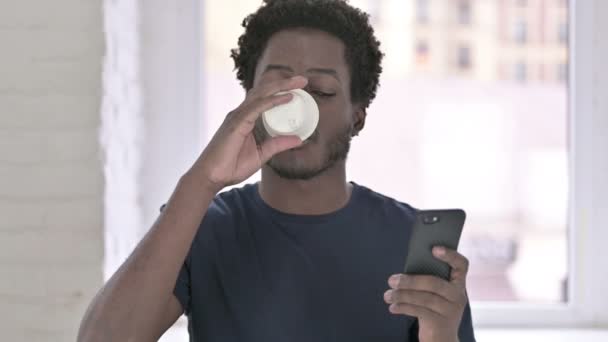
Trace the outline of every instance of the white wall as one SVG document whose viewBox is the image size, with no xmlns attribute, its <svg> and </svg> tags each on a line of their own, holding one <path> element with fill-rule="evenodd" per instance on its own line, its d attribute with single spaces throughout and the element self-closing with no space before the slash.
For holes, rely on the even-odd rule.
<svg viewBox="0 0 608 342">
<path fill-rule="evenodd" d="M 104 230 L 105 246 L 104 274 L 107 279 L 131 252 L 142 236 L 138 233 L 142 224 L 142 216 L 138 183 L 140 171 L 142 167 L 142 150 L 144 146 L 144 127 L 145 119 L 142 112 L 141 49 L 140 38 L 140 9 L 138 0 L 124 0 L 120 1 L 104 1 L 104 25 L 106 41 L 106 51 L 103 71 L 104 87 L 101 114 L 100 141 L 103 151 L 105 184 L 104 203 Z"/>
<path fill-rule="evenodd" d="M 0 341 L 73 341 L 85 308 L 103 282 L 104 265 L 107 276 L 121 263 L 155 218 L 160 204 L 165 201 L 179 176 L 200 152 L 199 78 L 198 30 L 198 0 L 162 1 L 61 0 L 44 1 L 0 1 L 0 194 Z"/>
<path fill-rule="evenodd" d="M 103 51 L 102 0 L 66 0 L 44 1 L 0 1 L 0 287 L 0 339 L 4 341 L 74 341 L 79 321 L 88 303 L 102 281 L 103 236 L 102 211 L 103 180 L 98 144 L 99 111 L 101 94 L 101 72 Z"/>
</svg>

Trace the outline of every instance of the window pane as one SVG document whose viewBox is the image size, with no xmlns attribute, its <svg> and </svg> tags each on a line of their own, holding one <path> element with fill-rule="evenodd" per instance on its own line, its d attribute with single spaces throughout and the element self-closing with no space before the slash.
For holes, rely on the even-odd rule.
<svg viewBox="0 0 608 342">
<path fill-rule="evenodd" d="M 416 62 L 420 64 L 425 64 L 428 62 L 428 58 L 429 54 L 427 42 L 422 40 L 416 44 Z"/>
<path fill-rule="evenodd" d="M 515 23 L 513 34 L 513 38 L 516 42 L 521 44 L 525 44 L 527 40 L 527 23 L 522 19 L 518 19 Z"/>
<path fill-rule="evenodd" d="M 458 49 L 458 58 L 457 62 L 459 68 L 465 70 L 470 68 L 471 66 L 471 54 L 470 49 L 469 47 L 465 45 L 461 45 Z"/>
<path fill-rule="evenodd" d="M 376 30 L 386 56 L 378 97 L 369 108 L 366 127 L 353 142 L 348 164 L 349 179 L 419 208 L 464 208 L 468 215 L 460 249 L 472 262 L 467 286 L 471 299 L 478 301 L 555 302 L 566 301 L 567 257 L 567 239 L 566 228 L 568 182 L 567 165 L 567 45 L 555 38 L 555 30 L 569 19 L 563 1 L 528 1 L 470 0 L 465 11 L 476 16 L 466 27 L 454 26 L 453 18 L 459 18 L 463 9 L 451 0 L 413 1 L 383 0 L 381 6 L 374 0 L 350 0 L 351 4 L 374 12 Z M 206 82 L 205 102 L 209 130 L 206 136 L 211 136 L 226 114 L 245 97 L 234 75 L 228 51 L 236 45 L 242 19 L 260 5 L 261 0 L 207 0 L 205 7 L 205 50 Z"/>
<path fill-rule="evenodd" d="M 527 67 L 525 63 L 526 62 L 519 62 L 514 65 L 514 79 L 520 82 L 525 82 L 527 78 Z"/>
<path fill-rule="evenodd" d="M 561 22 L 559 23 L 558 32 L 558 39 L 561 44 L 567 44 L 568 40 L 568 26 L 565 22 Z"/>
<path fill-rule="evenodd" d="M 469 25 L 471 21 L 471 1 L 469 0 L 460 0 L 458 3 L 457 13 L 458 15 L 458 23 L 461 25 Z"/>
<path fill-rule="evenodd" d="M 417 22 L 420 24 L 424 24 L 428 23 L 429 19 L 429 0 L 416 0 L 416 14 Z"/>
</svg>

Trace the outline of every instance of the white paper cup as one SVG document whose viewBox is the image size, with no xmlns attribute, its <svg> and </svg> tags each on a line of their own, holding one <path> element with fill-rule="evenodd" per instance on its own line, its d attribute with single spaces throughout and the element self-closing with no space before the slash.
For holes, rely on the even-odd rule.
<svg viewBox="0 0 608 342">
<path fill-rule="evenodd" d="M 269 135 L 273 137 L 281 135 L 296 135 L 303 141 L 312 135 L 318 125 L 319 117 L 319 112 L 318 107 L 313 97 L 305 91 L 301 89 L 295 89 L 288 92 L 293 94 L 292 100 L 288 103 L 277 106 L 263 113 L 262 118 L 264 126 Z M 286 93 L 285 91 L 277 94 L 278 95 Z"/>
</svg>

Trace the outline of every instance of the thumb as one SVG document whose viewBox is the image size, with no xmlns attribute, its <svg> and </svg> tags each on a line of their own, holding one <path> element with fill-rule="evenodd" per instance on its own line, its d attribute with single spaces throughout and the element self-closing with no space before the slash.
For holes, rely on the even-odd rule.
<svg viewBox="0 0 608 342">
<path fill-rule="evenodd" d="M 276 136 L 278 137 L 271 138 L 267 140 L 260 146 L 261 157 L 262 164 L 264 164 L 276 154 L 284 151 L 298 146 L 302 144 L 302 140 L 297 136 Z"/>
</svg>

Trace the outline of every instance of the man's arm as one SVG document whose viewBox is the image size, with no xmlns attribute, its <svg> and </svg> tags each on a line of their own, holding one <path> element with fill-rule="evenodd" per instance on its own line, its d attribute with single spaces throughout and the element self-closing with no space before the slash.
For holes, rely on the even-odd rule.
<svg viewBox="0 0 608 342">
<path fill-rule="evenodd" d="M 252 132 L 256 121 L 262 112 L 290 101 L 292 97 L 290 93 L 279 95 L 275 94 L 303 87 L 307 84 L 307 78 L 295 77 L 261 84 L 249 91 L 243 103 L 228 115 L 203 152 L 191 168 L 180 180 L 171 198 L 155 223 L 130 256 L 95 297 L 82 321 L 78 337 L 79 342 L 112 341 L 127 341 L 132 342 L 157 340 L 182 312 L 173 292 L 180 269 L 184 262 L 198 228 L 216 193 L 226 186 L 239 183 L 253 174 L 275 154 L 300 145 L 302 141 L 297 136 L 282 136 L 268 139 L 258 146 Z"/>
<path fill-rule="evenodd" d="M 153 226 L 126 261 L 99 292 L 92 303 L 82 322 L 78 341 L 146 341 L 157 340 L 175 321 L 182 313 L 181 305 L 173 294 L 177 277 L 201 221 L 215 194 L 214 190 L 204 186 L 192 175 L 186 175 L 180 181 L 172 197 Z"/>
</svg>

